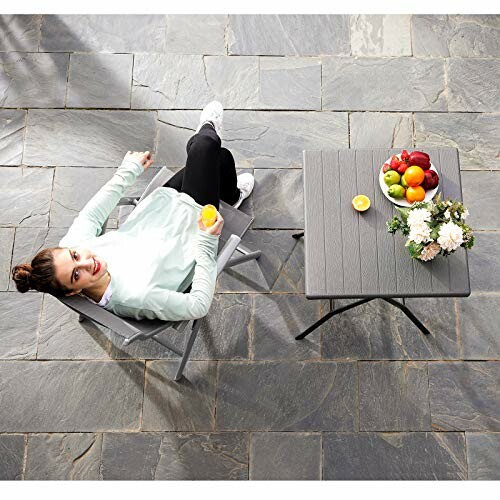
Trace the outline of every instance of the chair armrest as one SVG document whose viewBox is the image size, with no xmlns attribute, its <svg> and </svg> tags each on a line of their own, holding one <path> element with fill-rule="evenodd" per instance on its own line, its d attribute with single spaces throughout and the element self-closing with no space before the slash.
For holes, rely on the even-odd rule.
<svg viewBox="0 0 500 500">
<path fill-rule="evenodd" d="M 217 276 L 222 272 L 228 262 L 241 241 L 241 238 L 236 235 L 232 234 L 229 238 L 226 243 L 222 249 L 219 253 L 217 260 Z"/>
</svg>

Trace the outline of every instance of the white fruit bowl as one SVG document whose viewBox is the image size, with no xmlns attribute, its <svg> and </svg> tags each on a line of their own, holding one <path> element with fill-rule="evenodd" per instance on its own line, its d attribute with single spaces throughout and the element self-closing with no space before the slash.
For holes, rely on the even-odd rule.
<svg viewBox="0 0 500 500">
<path fill-rule="evenodd" d="M 388 195 L 388 191 L 389 187 L 385 184 L 384 179 L 383 164 L 380 169 L 379 176 L 379 184 L 382 191 L 386 198 L 390 200 L 394 204 L 405 207 L 410 207 L 411 205 L 405 198 L 399 199 L 395 199 Z M 426 194 L 423 201 L 427 202 L 432 200 L 436 194 L 439 188 L 439 184 L 434 189 L 430 190 L 426 190 Z M 439 174 L 435 166 L 431 163 L 430 169 L 433 170 Z M 384 163 L 390 163 L 391 157 Z M 401 159 L 401 155 L 395 155 L 400 159 Z"/>
</svg>

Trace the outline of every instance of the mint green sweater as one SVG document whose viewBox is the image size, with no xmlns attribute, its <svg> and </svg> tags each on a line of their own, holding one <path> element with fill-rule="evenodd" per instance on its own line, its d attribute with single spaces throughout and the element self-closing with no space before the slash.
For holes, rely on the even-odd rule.
<svg viewBox="0 0 500 500">
<path fill-rule="evenodd" d="M 195 319 L 205 316 L 209 310 L 215 289 L 218 237 L 199 230 L 197 220 L 202 207 L 188 195 L 167 187 L 159 187 L 137 206 L 118 230 L 99 235 L 103 224 L 126 190 L 145 169 L 139 162 L 125 159 L 113 176 L 86 205 L 75 219 L 67 233 L 58 244 L 62 247 L 80 246 L 91 250 L 106 260 L 111 278 L 112 298 L 104 308 L 118 315 L 127 317 L 169 320 Z M 192 284 L 191 293 L 181 293 Z"/>
</svg>

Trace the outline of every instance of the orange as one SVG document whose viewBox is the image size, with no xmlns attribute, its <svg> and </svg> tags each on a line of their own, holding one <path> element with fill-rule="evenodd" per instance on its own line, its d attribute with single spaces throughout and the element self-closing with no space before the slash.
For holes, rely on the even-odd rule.
<svg viewBox="0 0 500 500">
<path fill-rule="evenodd" d="M 363 195 L 358 195 L 353 198 L 352 203 L 354 209 L 360 212 L 365 211 L 369 208 L 371 204 L 370 200 L 367 196 Z"/>
<path fill-rule="evenodd" d="M 201 213 L 202 221 L 205 226 L 205 227 L 209 227 L 215 224 L 215 223 L 217 219 L 217 210 L 215 206 L 208 204 L 203 207 Z"/>
<path fill-rule="evenodd" d="M 420 185 L 423 181 L 425 177 L 425 172 L 421 167 L 417 166 L 411 166 L 404 172 L 405 182 L 410 186 L 416 186 Z"/>
<path fill-rule="evenodd" d="M 410 203 L 412 203 L 418 201 L 423 201 L 425 197 L 425 190 L 423 187 L 419 186 L 411 186 L 407 188 L 406 193 L 406 200 Z"/>
</svg>

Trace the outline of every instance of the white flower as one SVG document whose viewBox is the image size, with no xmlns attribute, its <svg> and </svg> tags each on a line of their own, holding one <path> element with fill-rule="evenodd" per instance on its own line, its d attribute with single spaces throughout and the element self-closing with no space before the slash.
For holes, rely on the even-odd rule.
<svg viewBox="0 0 500 500">
<path fill-rule="evenodd" d="M 433 259 L 439 252 L 441 248 L 439 244 L 433 242 L 428 245 L 427 245 L 423 248 L 419 258 L 423 261 L 428 261 Z"/>
<path fill-rule="evenodd" d="M 465 209 L 461 216 L 461 219 L 464 220 L 469 216 L 469 210 L 467 209 Z"/>
<path fill-rule="evenodd" d="M 409 239 L 417 243 L 424 243 L 430 240 L 430 236 L 431 230 L 426 222 L 421 222 L 423 223 L 415 224 L 410 227 Z"/>
<path fill-rule="evenodd" d="M 409 213 L 407 222 L 411 229 L 413 226 L 422 224 L 431 219 L 431 213 L 427 209 L 420 208 L 414 209 L 409 212 Z"/>
<path fill-rule="evenodd" d="M 441 225 L 438 235 L 439 235 L 437 241 L 442 248 L 447 251 L 452 251 L 457 249 L 463 242 L 463 231 L 459 226 L 452 222 L 448 222 Z"/>
<path fill-rule="evenodd" d="M 450 211 L 451 210 L 447 209 L 444 214 L 445 218 L 447 219 L 451 219 L 451 216 Z"/>
</svg>

